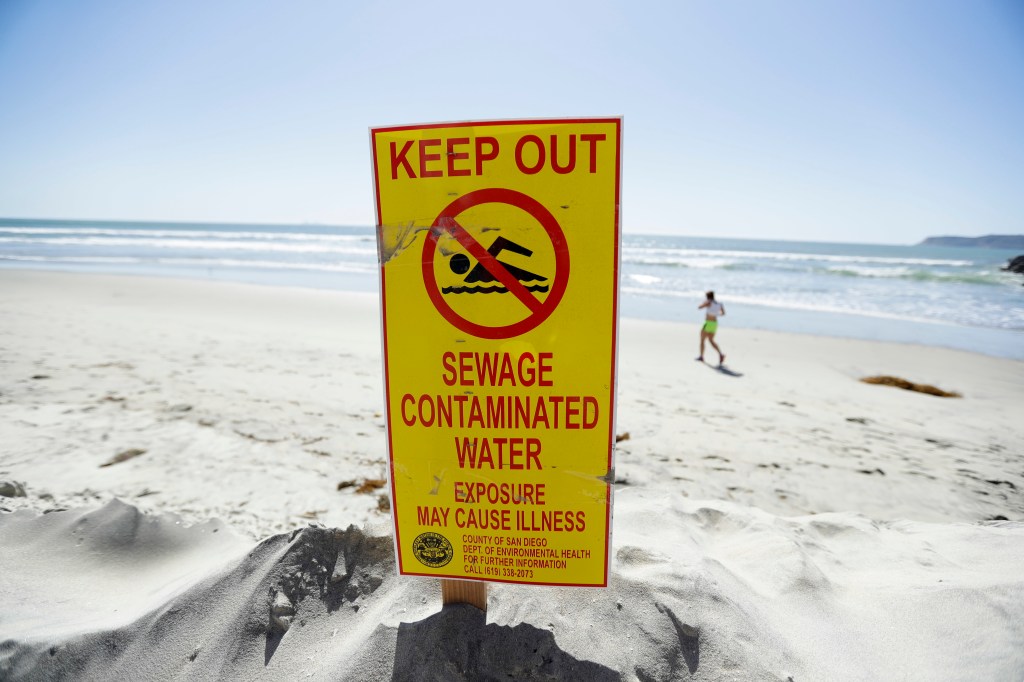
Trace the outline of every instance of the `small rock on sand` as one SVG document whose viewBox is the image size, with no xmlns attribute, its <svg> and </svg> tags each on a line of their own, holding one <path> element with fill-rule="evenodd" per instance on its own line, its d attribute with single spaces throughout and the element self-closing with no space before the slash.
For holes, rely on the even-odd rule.
<svg viewBox="0 0 1024 682">
<path fill-rule="evenodd" d="M 344 553 L 339 553 L 330 580 L 331 583 L 336 583 L 345 579 L 348 575 L 348 570 Z"/>
<path fill-rule="evenodd" d="M 295 608 L 287 596 L 283 592 L 278 591 L 270 608 L 271 626 L 283 632 L 287 631 L 295 614 Z"/>
<path fill-rule="evenodd" d="M 16 481 L 0 481 L 0 496 L 7 497 L 25 497 L 26 495 L 24 485 Z"/>
</svg>

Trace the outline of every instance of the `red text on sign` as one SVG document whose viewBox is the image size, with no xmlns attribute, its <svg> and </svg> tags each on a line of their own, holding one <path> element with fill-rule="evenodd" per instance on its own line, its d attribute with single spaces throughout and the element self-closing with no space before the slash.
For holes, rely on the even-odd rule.
<svg viewBox="0 0 1024 682">
<path fill-rule="evenodd" d="M 518 168 L 523 174 L 532 175 L 542 171 L 549 159 L 552 170 L 558 174 L 567 174 L 575 171 L 577 160 L 577 134 L 571 134 L 562 142 L 568 147 L 563 160 L 559 150 L 559 135 L 550 135 L 548 146 L 538 135 L 524 135 L 517 143 L 515 149 L 515 160 Z M 582 134 L 578 136 L 581 143 L 588 145 L 589 173 L 593 174 L 597 173 L 597 143 L 606 139 L 605 134 Z"/>
<path fill-rule="evenodd" d="M 599 415 L 599 404 L 595 396 L 536 396 L 506 395 L 492 396 L 423 394 L 417 397 L 407 393 L 401 397 L 401 418 L 405 425 L 445 428 L 578 429 L 592 429 L 597 426 Z"/>
<path fill-rule="evenodd" d="M 448 526 L 448 516 L 451 510 L 447 507 L 431 507 L 417 506 L 417 520 L 420 525 L 429 526 Z"/>
<path fill-rule="evenodd" d="M 400 168 L 406 177 L 414 179 L 448 176 L 466 176 L 471 174 L 482 175 L 484 163 L 496 159 L 500 150 L 498 142 L 494 137 L 476 137 L 472 141 L 468 138 L 453 138 L 444 140 L 437 138 L 415 140 L 406 140 L 400 149 L 397 142 L 390 142 L 390 165 L 392 180 L 398 180 Z M 442 141 L 444 150 L 445 161 L 441 161 Z M 472 150 L 473 164 L 465 164 L 471 157 Z"/>
<path fill-rule="evenodd" d="M 455 443 L 459 467 L 520 470 L 525 469 L 543 469 L 539 458 L 541 451 L 541 441 L 537 438 L 502 437 L 492 438 L 479 438 L 457 437 Z"/>
<path fill-rule="evenodd" d="M 550 376 L 553 353 L 543 352 L 536 356 L 532 353 L 523 353 L 514 361 L 510 353 L 493 353 L 461 352 L 457 354 L 449 351 L 442 355 L 442 379 L 446 385 L 475 386 L 501 386 L 505 385 L 530 387 L 535 385 L 543 387 L 553 386 Z"/>
<path fill-rule="evenodd" d="M 400 175 L 410 179 L 484 175 L 484 165 L 498 158 L 501 147 L 496 137 L 429 138 L 400 142 L 394 141 L 389 143 L 391 179 L 396 181 Z M 514 145 L 514 159 L 517 169 L 525 175 L 534 175 L 549 167 L 556 174 L 570 174 L 579 168 L 596 175 L 598 167 L 598 145 L 608 139 L 604 133 L 574 133 L 566 135 L 551 134 L 545 138 L 532 134 L 523 135 Z"/>
<path fill-rule="evenodd" d="M 521 484 L 454 481 L 455 502 L 465 504 L 520 504 L 545 505 L 546 484 L 539 484 L 525 483 Z"/>
</svg>

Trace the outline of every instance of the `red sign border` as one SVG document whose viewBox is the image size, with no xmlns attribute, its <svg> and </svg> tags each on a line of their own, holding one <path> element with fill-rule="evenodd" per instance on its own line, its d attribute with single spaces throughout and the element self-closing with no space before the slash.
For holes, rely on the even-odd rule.
<svg viewBox="0 0 1024 682">
<path fill-rule="evenodd" d="M 610 411 L 607 464 L 609 473 L 613 471 L 616 414 L 618 346 L 618 321 L 621 244 L 622 117 L 576 118 L 522 119 L 448 122 L 378 127 L 370 127 L 370 151 L 373 164 L 374 182 L 373 186 L 376 224 L 378 230 L 382 227 L 376 135 L 382 133 L 443 128 L 556 124 L 614 124 L 616 146 L 613 223 L 614 247 L 612 310 L 612 362 L 610 378 Z M 408 571 L 403 566 L 398 523 L 394 522 L 396 556 L 400 575 L 544 586 L 587 587 L 607 587 L 609 583 L 612 524 L 611 513 L 613 485 L 609 481 L 606 494 L 606 526 L 608 537 L 605 549 L 603 584 L 552 583 L 538 582 L 526 583 L 516 580 L 503 580 L 492 577 L 475 578 Z M 388 345 L 386 300 L 384 295 L 386 278 L 382 263 L 379 267 L 384 386 L 386 403 L 385 409 L 389 456 L 388 476 L 391 495 L 393 519 L 397 519 L 397 499 L 395 494 L 393 444 L 391 427 L 391 398 L 387 349 Z"/>
</svg>

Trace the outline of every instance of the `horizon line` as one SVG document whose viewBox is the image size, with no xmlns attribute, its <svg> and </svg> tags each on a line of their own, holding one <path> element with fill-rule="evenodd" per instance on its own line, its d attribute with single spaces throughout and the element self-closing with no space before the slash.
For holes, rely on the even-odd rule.
<svg viewBox="0 0 1024 682">
<path fill-rule="evenodd" d="M 0 221 L 12 221 L 59 222 L 144 224 L 225 226 L 290 227 L 352 228 L 374 230 L 376 226 L 371 223 L 341 223 L 310 221 L 280 222 L 257 222 L 218 220 L 209 221 L 203 220 L 158 219 L 148 218 L 129 219 L 121 218 L 114 219 L 51 217 L 12 217 L 0 216 Z M 725 236 L 710 234 L 697 234 L 688 232 L 639 231 L 624 226 L 621 231 L 639 236 L 656 236 L 689 237 L 705 239 L 730 239 L 752 241 L 770 241 L 811 243 L 894 246 L 917 246 L 922 244 L 924 239 L 935 238 L 980 239 L 995 237 L 1017 237 L 1024 238 L 1024 234 L 998 234 L 994 233 L 975 236 L 948 234 L 932 234 L 915 243 L 903 242 L 861 242 L 823 238 L 803 239 L 788 237 L 738 236 Z"/>
</svg>

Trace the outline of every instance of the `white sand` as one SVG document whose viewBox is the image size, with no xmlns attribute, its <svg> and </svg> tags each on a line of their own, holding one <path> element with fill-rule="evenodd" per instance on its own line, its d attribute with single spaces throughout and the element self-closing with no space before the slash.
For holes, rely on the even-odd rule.
<svg viewBox="0 0 1024 682">
<path fill-rule="evenodd" d="M 625 320 L 621 332 L 618 432 L 631 434 L 618 448 L 612 585 L 606 591 L 492 586 L 486 623 L 468 607 L 440 612 L 437 583 L 394 576 L 389 517 L 379 509 L 383 489 L 355 492 L 364 480 L 385 478 L 385 448 L 376 296 L 184 281 L 0 271 L 0 481 L 21 482 L 27 496 L 1 498 L 0 533 L 0 678 L 25 679 L 282 679 L 452 679 L 801 680 L 1020 680 L 1024 670 L 1024 363 L 948 350 L 732 329 L 725 317 L 719 336 L 733 376 L 695 362 L 697 326 Z M 963 399 L 946 399 L 860 383 L 858 377 L 888 373 L 963 393 Z M 270 628 L 275 602 L 278 619 L 295 617 L 286 633 Z M 146 452 L 109 466 L 100 466 L 132 448 Z M 312 522 L 328 526 L 283 536 Z"/>
</svg>

